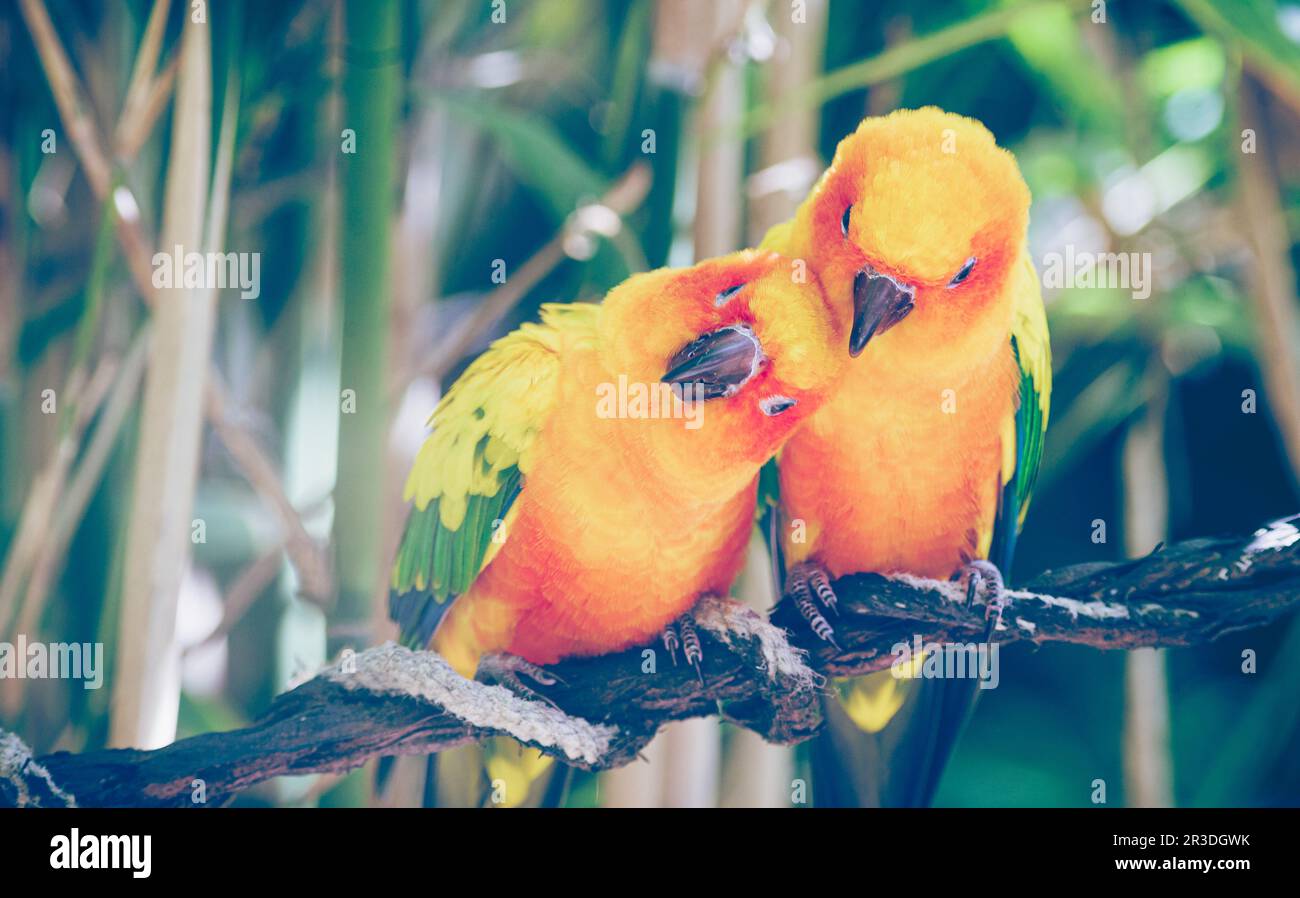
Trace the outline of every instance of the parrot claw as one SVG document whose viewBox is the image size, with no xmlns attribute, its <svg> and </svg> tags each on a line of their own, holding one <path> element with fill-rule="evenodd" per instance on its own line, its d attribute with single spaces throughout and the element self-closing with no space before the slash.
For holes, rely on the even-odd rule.
<svg viewBox="0 0 1300 898">
<path fill-rule="evenodd" d="M 818 608 L 814 596 L 828 610 L 838 616 L 838 600 L 830 584 L 830 579 L 826 570 L 817 564 L 805 562 L 794 567 L 789 573 L 787 584 L 787 592 L 793 595 L 798 610 L 816 636 L 829 643 L 838 651 L 842 651 L 834 639 L 834 630 Z"/>
<path fill-rule="evenodd" d="M 663 644 L 670 654 L 675 667 L 677 663 L 677 648 L 683 648 L 685 661 L 693 665 L 702 685 L 704 683 L 701 665 L 703 653 L 695 622 L 691 614 L 687 613 L 680 616 L 666 627 L 662 636 Z"/>
<path fill-rule="evenodd" d="M 677 651 L 681 646 L 680 639 L 676 629 L 675 624 L 671 623 L 665 629 L 661 637 L 665 648 L 670 654 L 674 668 L 677 664 Z"/>
<path fill-rule="evenodd" d="M 521 680 L 522 674 L 541 686 L 551 686 L 565 682 L 562 678 L 521 657 L 504 653 L 487 653 L 480 660 L 476 678 L 491 680 L 514 691 L 523 697 L 532 700 L 540 700 L 559 710 L 559 706 L 548 697 L 539 693 Z"/>
<path fill-rule="evenodd" d="M 1003 577 L 996 565 L 985 560 L 975 560 L 966 564 L 959 575 L 965 577 L 967 594 L 966 607 L 971 608 L 979 594 L 983 592 L 987 626 L 985 634 L 985 642 L 989 640 L 993 632 L 1005 629 L 1003 622 L 1003 612 L 1011 601 L 1007 598 Z"/>
</svg>

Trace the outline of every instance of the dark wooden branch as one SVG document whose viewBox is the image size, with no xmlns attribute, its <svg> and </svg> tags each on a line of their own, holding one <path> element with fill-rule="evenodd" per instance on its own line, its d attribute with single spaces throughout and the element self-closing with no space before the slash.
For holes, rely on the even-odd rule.
<svg viewBox="0 0 1300 898">
<path fill-rule="evenodd" d="M 704 657 L 699 672 L 679 658 L 675 666 L 659 644 L 595 658 L 567 660 L 551 669 L 563 682 L 540 691 L 555 705 L 526 701 L 501 688 L 458 679 L 436 655 L 386 645 L 349 658 L 274 700 L 266 714 L 247 729 L 196 736 L 153 751 L 116 750 L 51 754 L 32 761 L 14 753 L 15 737 L 0 742 L 0 805 L 65 803 L 58 791 L 84 805 L 191 805 L 196 780 L 201 780 L 207 803 L 222 803 L 250 785 L 281 775 L 348 770 L 378 756 L 434 752 L 501 732 L 513 735 L 577 766 L 597 770 L 626 764 L 669 721 L 718 713 L 776 742 L 794 743 L 811 737 L 821 724 L 820 700 L 825 676 L 857 674 L 890 667 L 898 642 L 982 642 L 987 628 L 984 606 L 968 607 L 958 585 L 899 576 L 855 575 L 836 581 L 839 616 L 829 615 L 840 651 L 814 637 L 789 596 L 780 601 L 768 621 L 730 600 L 706 600 L 696 611 Z M 1012 595 L 994 642 L 1070 642 L 1104 648 L 1198 645 L 1230 632 L 1264 625 L 1300 604 L 1300 516 L 1270 525 L 1249 538 L 1198 539 L 1165 547 L 1136 562 L 1082 564 L 1045 572 Z"/>
<path fill-rule="evenodd" d="M 1012 602 L 1003 615 L 1004 630 L 991 635 L 994 641 L 1068 642 L 1106 649 L 1127 649 L 1148 646 L 1189 646 L 1211 641 L 1227 633 L 1262 626 L 1300 603 L 1300 520 L 1300 515 L 1271 523 L 1248 538 L 1233 537 L 1190 540 L 1162 547 L 1144 558 L 1123 562 L 1084 563 L 1042 573 L 1018 590 L 1011 590 Z M 982 608 L 966 609 L 957 584 L 939 584 L 918 588 L 916 579 L 862 574 L 846 577 L 834 584 L 849 625 L 835 621 L 840 651 L 802 641 L 813 650 L 812 665 L 824 674 L 843 675 L 890 667 L 893 646 L 918 634 L 932 643 L 982 641 L 986 627 Z M 774 624 L 793 629 L 802 621 L 788 597 L 771 613 Z"/>
</svg>

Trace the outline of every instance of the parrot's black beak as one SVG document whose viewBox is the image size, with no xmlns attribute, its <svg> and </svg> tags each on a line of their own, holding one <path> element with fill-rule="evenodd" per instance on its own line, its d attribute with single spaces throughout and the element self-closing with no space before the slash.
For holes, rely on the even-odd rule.
<svg viewBox="0 0 1300 898">
<path fill-rule="evenodd" d="M 766 360 L 756 336 L 748 326 L 734 325 L 704 334 L 683 347 L 668 361 L 668 369 L 661 379 L 664 383 L 686 387 L 692 384 L 698 384 L 704 399 L 715 399 L 733 395 L 758 372 Z"/>
<path fill-rule="evenodd" d="M 914 307 L 915 287 L 899 283 L 887 275 L 879 273 L 869 266 L 859 271 L 854 278 L 853 287 L 854 314 L 849 346 L 850 356 L 857 357 L 874 335 L 883 333 L 903 319 Z"/>
</svg>

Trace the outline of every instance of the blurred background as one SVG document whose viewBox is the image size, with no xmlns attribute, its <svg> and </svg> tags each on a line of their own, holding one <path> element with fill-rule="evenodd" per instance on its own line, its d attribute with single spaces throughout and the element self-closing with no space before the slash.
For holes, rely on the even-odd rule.
<svg viewBox="0 0 1300 898">
<path fill-rule="evenodd" d="M 1046 567 L 1146 553 L 1163 540 L 1246 531 L 1300 509 L 1300 376 L 1295 237 L 1300 231 L 1300 4 L 1254 0 L 988 2 L 984 0 L 395 0 L 262 3 L 245 0 L 18 0 L 0 11 L 0 641 L 103 641 L 107 673 L 98 691 L 71 680 L 0 680 L 0 722 L 42 752 L 120 745 L 157 746 L 187 735 L 242 725 L 340 651 L 389 638 L 384 583 L 404 514 L 399 488 L 441 391 L 492 338 L 533 317 L 540 302 L 597 298 L 630 273 L 750 246 L 793 211 L 844 136 L 865 116 L 931 103 L 981 119 L 1018 158 L 1033 193 L 1033 258 L 1073 250 L 1151 253 L 1153 292 L 1083 288 L 1046 291 L 1057 372 L 1046 457 L 1015 567 L 1021 580 Z M 939 790 L 942 805 L 1091 805 L 1101 779 L 1108 804 L 1294 805 L 1300 802 L 1300 621 L 1290 619 L 1198 649 L 1111 653 L 1059 646 L 1004 651 L 1000 687 L 985 694 Z M 792 805 L 808 772 L 803 751 L 772 747 L 713 719 L 673 726 L 629 769 L 574 779 L 571 805 Z M 260 255 L 260 295 L 193 288 L 184 302 L 158 302 L 150 256 L 177 244 Z M 421 804 L 426 793 L 418 758 L 376 797 L 373 770 L 275 781 L 244 793 L 239 804 Z M 767 601 L 758 549 L 738 590 L 753 602 Z"/>
</svg>

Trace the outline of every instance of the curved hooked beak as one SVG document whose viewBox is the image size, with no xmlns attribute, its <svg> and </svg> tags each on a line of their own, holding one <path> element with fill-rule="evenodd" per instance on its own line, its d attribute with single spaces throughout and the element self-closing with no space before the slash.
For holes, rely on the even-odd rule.
<svg viewBox="0 0 1300 898">
<path fill-rule="evenodd" d="M 885 332 L 903 319 L 914 307 L 916 287 L 912 285 L 901 284 L 889 276 L 876 271 L 867 265 L 855 275 L 853 286 L 854 313 L 849 345 L 850 356 L 857 357 L 874 335 Z"/>
<path fill-rule="evenodd" d="M 760 370 L 766 360 L 757 337 L 750 328 L 744 325 L 732 325 L 702 335 L 679 350 L 668 362 L 668 371 L 661 377 L 661 382 L 684 387 L 690 384 L 699 384 L 705 400 L 733 395 Z"/>
</svg>

